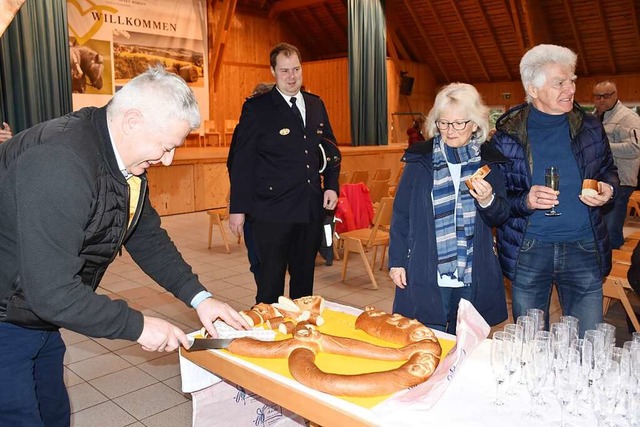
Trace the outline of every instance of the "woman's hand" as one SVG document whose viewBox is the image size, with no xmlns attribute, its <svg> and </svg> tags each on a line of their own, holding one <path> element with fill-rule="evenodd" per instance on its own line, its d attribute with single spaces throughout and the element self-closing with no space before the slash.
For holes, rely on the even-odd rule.
<svg viewBox="0 0 640 427">
<path fill-rule="evenodd" d="M 493 196 L 492 186 L 488 182 L 483 179 L 478 178 L 472 180 L 473 185 L 473 189 L 470 190 L 470 194 L 476 199 L 481 206 L 486 207 L 490 204 Z"/>
<path fill-rule="evenodd" d="M 406 275 L 406 270 L 402 267 L 391 267 L 390 270 L 389 275 L 393 281 L 396 286 L 403 289 L 407 286 Z"/>
</svg>

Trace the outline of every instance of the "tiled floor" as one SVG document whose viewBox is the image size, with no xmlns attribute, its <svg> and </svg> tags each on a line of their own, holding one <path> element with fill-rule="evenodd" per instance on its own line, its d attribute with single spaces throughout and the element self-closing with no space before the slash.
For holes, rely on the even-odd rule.
<svg viewBox="0 0 640 427">
<path fill-rule="evenodd" d="M 72 405 L 72 426 L 80 427 L 91 426 L 113 427 L 128 426 L 173 427 L 191 426 L 191 396 L 182 393 L 177 353 L 152 353 L 144 351 L 136 343 L 120 340 L 93 339 L 68 331 L 62 331 L 68 349 L 65 359 L 65 378 Z M 233 244 L 231 254 L 226 253 L 218 230 L 214 228 L 213 245 L 211 250 L 207 249 L 208 216 L 203 212 L 199 213 L 163 217 L 163 224 L 185 258 L 192 266 L 202 282 L 215 296 L 239 310 L 248 308 L 254 303 L 255 287 L 248 265 L 244 246 Z M 194 311 L 166 293 L 140 270 L 126 253 L 110 266 L 98 291 L 113 298 L 126 299 L 134 307 L 147 314 L 168 319 L 188 333 L 201 327 Z M 374 270 L 379 287 L 378 291 L 370 289 L 369 280 L 360 260 L 355 257 L 350 260 L 346 284 L 340 281 L 342 262 L 337 260 L 330 268 L 319 261 L 316 271 L 315 292 L 329 300 L 358 307 L 373 305 L 390 312 L 393 298 L 393 287 L 386 271 Z M 618 337 L 624 341 L 628 335 L 625 319 L 618 303 L 610 309 L 606 320 L 618 326 Z M 552 307 L 552 319 L 559 316 L 558 304 L 555 298 Z"/>
</svg>

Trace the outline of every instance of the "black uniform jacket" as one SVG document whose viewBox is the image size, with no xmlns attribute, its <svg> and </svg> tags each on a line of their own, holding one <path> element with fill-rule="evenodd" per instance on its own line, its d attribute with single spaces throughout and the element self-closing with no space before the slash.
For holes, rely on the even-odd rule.
<svg viewBox="0 0 640 427">
<path fill-rule="evenodd" d="M 304 128 L 276 87 L 270 92 L 250 98 L 245 101 L 239 123 L 236 129 L 233 166 L 230 171 L 231 190 L 230 213 L 245 213 L 257 220 L 273 222 L 305 223 L 322 216 L 323 190 L 319 170 L 319 152 L 318 145 L 322 137 L 335 141 L 325 106 L 319 97 L 302 91 L 306 108 L 306 124 Z M 328 168 L 323 173 L 324 190 L 331 189 L 338 192 L 338 182 L 339 168 Z"/>
</svg>

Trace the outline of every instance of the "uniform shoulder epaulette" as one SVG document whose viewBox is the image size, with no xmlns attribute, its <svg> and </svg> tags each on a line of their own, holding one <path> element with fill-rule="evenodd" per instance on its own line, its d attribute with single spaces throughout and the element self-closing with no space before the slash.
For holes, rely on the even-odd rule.
<svg viewBox="0 0 640 427">
<path fill-rule="evenodd" d="M 245 101 L 249 101 L 247 100 L 258 98 L 270 92 L 266 92 L 264 93 L 258 93 L 250 95 L 249 96 L 245 98 Z"/>
</svg>

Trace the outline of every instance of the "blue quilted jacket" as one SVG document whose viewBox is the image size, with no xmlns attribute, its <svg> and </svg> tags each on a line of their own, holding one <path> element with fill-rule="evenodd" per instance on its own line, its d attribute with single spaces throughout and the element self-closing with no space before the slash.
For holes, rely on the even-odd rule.
<svg viewBox="0 0 640 427">
<path fill-rule="evenodd" d="M 497 131 L 492 140 L 495 147 L 512 162 L 497 165 L 504 173 L 507 196 L 511 206 L 511 217 L 497 229 L 499 256 L 504 275 L 511 280 L 514 279 L 518 256 L 528 226 L 529 216 L 534 212 L 526 207 L 526 198 L 531 186 L 532 178 L 533 160 L 527 133 L 527 118 L 532 107 L 528 104 L 523 104 L 510 110 L 499 119 L 496 125 Z M 581 173 L 582 179 L 589 177 L 613 185 L 615 193 L 619 183 L 617 172 L 605 132 L 597 117 L 587 114 L 576 104 L 568 115 L 571 139 L 571 147 Z M 589 214 L 598 252 L 598 256 L 602 277 L 606 276 L 611 268 L 611 249 L 606 228 L 601 216 L 600 208 L 589 208 Z"/>
</svg>

